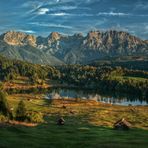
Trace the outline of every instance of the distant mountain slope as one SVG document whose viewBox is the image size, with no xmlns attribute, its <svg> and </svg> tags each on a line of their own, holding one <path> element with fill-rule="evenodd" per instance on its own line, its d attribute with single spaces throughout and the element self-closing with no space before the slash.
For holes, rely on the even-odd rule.
<svg viewBox="0 0 148 148">
<path fill-rule="evenodd" d="M 0 37 L 0 53 L 8 57 L 17 59 L 24 60 L 34 63 L 57 65 L 65 63 L 72 64 L 78 63 L 83 64 L 89 63 L 90 61 L 98 59 L 102 59 L 107 56 L 111 57 L 124 56 L 147 55 L 148 55 L 148 42 L 140 39 L 125 32 L 119 31 L 114 31 L 109 31 L 103 32 L 97 31 L 93 31 L 89 32 L 85 37 L 81 33 L 70 36 L 63 35 L 56 32 L 51 33 L 47 38 L 41 37 L 36 37 L 32 35 L 28 35 L 24 33 L 12 31 L 4 33 Z"/>
<path fill-rule="evenodd" d="M 119 57 L 111 57 L 113 58 L 108 57 L 98 60 L 91 61 L 90 63 L 87 63 L 87 65 L 99 67 L 102 66 L 120 67 L 134 70 L 141 70 L 148 71 L 148 56 L 124 56 L 126 57 L 122 56 L 121 57 L 117 56 Z"/>
<path fill-rule="evenodd" d="M 7 32 L 7 33 L 0 36 L 0 53 L 3 55 L 12 59 L 16 59 L 30 62 L 35 63 L 44 64 L 55 65 L 59 65 L 63 63 L 63 62 L 58 59 L 49 53 L 50 54 L 45 53 L 39 49 L 37 48 L 36 43 L 36 37 L 35 37 L 31 35 L 27 35 L 23 33 L 17 32 Z"/>
</svg>

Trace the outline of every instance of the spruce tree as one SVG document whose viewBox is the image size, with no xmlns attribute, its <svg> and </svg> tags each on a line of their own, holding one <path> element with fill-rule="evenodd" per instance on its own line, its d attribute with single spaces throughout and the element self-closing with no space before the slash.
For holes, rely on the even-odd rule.
<svg viewBox="0 0 148 148">
<path fill-rule="evenodd" d="M 6 95 L 2 92 L 0 92 L 0 113 L 4 115 L 5 116 L 12 118 L 12 113 L 10 111 L 9 105 L 7 101 Z"/>
<path fill-rule="evenodd" d="M 16 112 L 16 120 L 20 121 L 24 121 L 26 118 L 26 109 L 25 104 L 23 100 L 21 100 L 18 105 Z"/>
</svg>

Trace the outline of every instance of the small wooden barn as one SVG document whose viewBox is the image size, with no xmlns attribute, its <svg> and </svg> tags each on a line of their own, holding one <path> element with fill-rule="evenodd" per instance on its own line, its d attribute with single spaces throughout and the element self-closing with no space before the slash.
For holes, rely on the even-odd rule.
<svg viewBox="0 0 148 148">
<path fill-rule="evenodd" d="M 119 120 L 114 124 L 114 129 L 119 130 L 129 130 L 131 128 L 131 124 L 123 118 Z"/>
<path fill-rule="evenodd" d="M 57 124 L 60 125 L 64 125 L 65 121 L 63 117 L 62 117 L 58 119 Z"/>
</svg>

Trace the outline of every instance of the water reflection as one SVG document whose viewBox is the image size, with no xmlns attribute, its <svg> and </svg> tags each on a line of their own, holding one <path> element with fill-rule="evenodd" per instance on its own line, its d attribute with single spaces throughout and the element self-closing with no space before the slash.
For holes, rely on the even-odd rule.
<svg viewBox="0 0 148 148">
<path fill-rule="evenodd" d="M 59 88 L 57 89 L 53 89 L 49 90 L 49 91 L 46 95 L 48 99 L 52 99 L 51 98 L 55 99 L 64 97 L 65 98 L 77 98 L 84 99 L 93 100 L 106 103 L 122 105 L 148 105 L 148 103 L 147 99 L 141 96 L 137 96 L 118 93 L 108 92 L 94 91 L 90 90 L 86 90 L 70 89 L 63 89 Z"/>
<path fill-rule="evenodd" d="M 102 102 L 113 104 L 126 105 L 126 106 L 130 104 L 131 105 L 148 105 L 148 97 L 144 96 L 140 96 L 131 94 L 126 94 L 117 92 L 113 92 L 97 90 L 80 89 L 62 88 L 54 88 L 48 89 L 34 88 L 36 89 L 23 90 L 19 90 L 11 89 L 7 91 L 9 94 L 20 93 L 27 93 L 27 94 L 31 93 L 44 94 L 46 99 L 54 98 L 53 99 L 64 97 L 67 98 L 76 98 L 85 99 L 89 99 Z"/>
</svg>

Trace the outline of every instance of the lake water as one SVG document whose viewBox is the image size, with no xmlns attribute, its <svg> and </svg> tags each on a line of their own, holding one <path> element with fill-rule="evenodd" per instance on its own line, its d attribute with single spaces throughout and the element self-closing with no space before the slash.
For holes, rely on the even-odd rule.
<svg viewBox="0 0 148 148">
<path fill-rule="evenodd" d="M 148 98 L 141 97 L 130 95 L 125 94 L 109 93 L 103 93 L 99 91 L 86 90 L 70 89 L 56 88 L 54 88 L 50 90 L 46 93 L 46 99 L 50 99 L 52 98 L 56 99 L 60 97 L 69 98 L 75 98 L 86 99 L 95 100 L 101 102 L 113 104 L 124 105 L 124 106 L 133 105 L 148 105 Z"/>
</svg>

